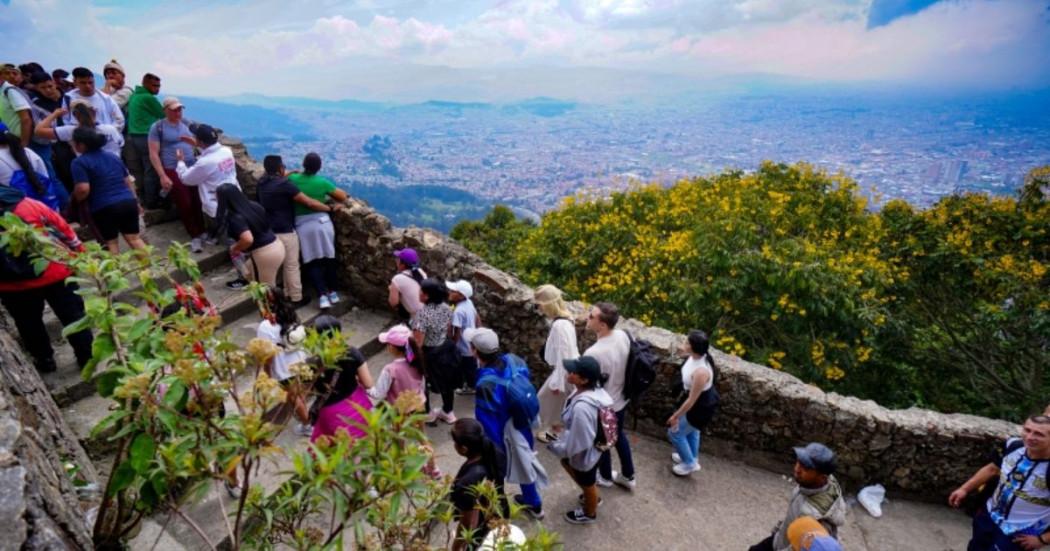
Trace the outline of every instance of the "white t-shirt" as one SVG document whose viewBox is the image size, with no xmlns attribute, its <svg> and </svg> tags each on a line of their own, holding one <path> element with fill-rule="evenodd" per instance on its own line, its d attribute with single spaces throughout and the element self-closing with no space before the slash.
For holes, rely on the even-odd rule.
<svg viewBox="0 0 1050 551">
<path fill-rule="evenodd" d="M 695 372 L 699 369 L 706 371 L 708 379 L 704 387 L 700 392 L 705 392 L 711 388 L 713 384 L 713 375 L 711 367 L 706 355 L 696 358 L 690 355 L 682 366 L 681 371 L 682 380 L 685 391 L 691 390 L 692 380 Z"/>
<path fill-rule="evenodd" d="M 107 141 L 102 149 L 120 158 L 122 148 L 124 144 L 124 139 L 120 131 L 115 127 L 109 124 L 96 124 L 95 128 L 97 132 L 105 136 Z M 54 128 L 57 139 L 66 142 L 72 143 L 73 133 L 76 127 L 74 126 L 63 125 Z"/>
<path fill-rule="evenodd" d="M 552 367 L 552 372 L 545 384 L 550 390 L 556 390 L 564 392 L 572 391 L 571 385 L 567 384 L 563 360 L 568 359 L 577 359 L 579 355 L 575 325 L 569 319 L 557 319 L 553 323 L 545 344 L 544 355 L 545 362 Z"/>
<path fill-rule="evenodd" d="M 92 96 L 83 97 L 76 88 L 66 93 L 68 100 L 63 102 L 63 106 L 70 111 L 63 116 L 64 125 L 76 126 L 77 121 L 70 109 L 72 102 L 78 99 L 83 99 L 91 103 L 95 110 L 95 119 L 97 123 L 111 125 L 122 131 L 125 123 L 123 115 L 118 105 L 111 97 L 100 90 L 95 90 Z"/>
<path fill-rule="evenodd" d="M 11 180 L 15 171 L 22 170 L 21 166 L 15 161 L 8 147 L 0 147 L 0 185 L 10 185 Z M 42 159 L 32 150 L 26 148 L 25 152 L 35 172 L 39 174 L 47 175 L 48 173 L 46 166 Z"/>
<path fill-rule="evenodd" d="M 613 409 L 618 412 L 625 408 L 628 402 L 624 395 L 627 360 L 630 352 L 630 339 L 624 331 L 615 328 L 605 337 L 597 340 L 597 342 L 586 350 L 583 355 L 593 357 L 598 361 L 601 367 L 601 372 L 610 376 L 607 382 L 603 387 L 613 399 Z"/>
<path fill-rule="evenodd" d="M 285 344 L 280 334 L 281 326 L 268 320 L 263 320 L 259 325 L 257 329 L 257 337 L 271 341 L 278 346 L 281 350 L 272 360 L 272 370 L 273 378 L 279 381 L 283 381 L 292 376 L 288 368 L 293 364 L 306 361 L 307 357 L 305 352 L 297 349 L 293 350 L 287 350 L 281 347 Z"/>
</svg>

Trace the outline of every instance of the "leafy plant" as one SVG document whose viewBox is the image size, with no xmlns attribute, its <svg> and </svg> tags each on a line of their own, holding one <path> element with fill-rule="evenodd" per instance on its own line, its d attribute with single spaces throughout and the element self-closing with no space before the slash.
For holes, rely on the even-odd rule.
<svg viewBox="0 0 1050 551">
<path fill-rule="evenodd" d="M 180 518 L 210 547 L 269 549 L 282 545 L 298 549 L 337 549 L 352 540 L 354 549 L 425 549 L 448 546 L 448 531 L 443 546 L 434 528 L 451 520 L 447 479 L 433 480 L 420 473 L 430 451 L 415 404 L 404 401 L 363 413 L 368 436 L 352 442 L 346 435 L 301 451 L 288 450 L 274 444 L 284 425 L 268 422 L 267 413 L 286 401 L 288 391 L 308 394 L 316 374 L 335 365 L 347 350 L 342 335 L 309 333 L 304 346 L 316 363 L 291 366 L 296 377 L 286 389 L 268 376 L 263 366 L 278 352 L 275 344 L 256 338 L 244 345 L 233 342 L 229 334 L 217 331 L 222 321 L 199 282 L 200 272 L 183 245 L 173 243 L 162 260 L 151 249 L 114 256 L 92 243 L 78 254 L 53 245 L 45 235 L 10 215 L 0 220 L 3 230 L 0 244 L 70 265 L 85 302 L 86 317 L 63 330 L 67 334 L 90 327 L 95 333 L 93 356 L 82 372 L 84 378 L 94 381 L 100 395 L 112 400 L 111 412 L 92 430 L 92 438 L 104 438 L 116 445 L 108 478 L 105 482 L 93 534 L 98 549 L 121 549 L 145 516 Z M 225 534 L 208 533 L 185 512 L 210 489 L 225 484 L 238 488 L 240 496 L 224 514 Z M 277 488 L 268 492 L 258 482 L 263 467 L 291 464 L 279 474 Z M 542 531 L 527 547 L 549 549 L 556 540 Z M 266 288 L 254 283 L 247 291 L 261 303 Z M 189 281 L 179 283 L 169 274 L 182 272 Z"/>
</svg>

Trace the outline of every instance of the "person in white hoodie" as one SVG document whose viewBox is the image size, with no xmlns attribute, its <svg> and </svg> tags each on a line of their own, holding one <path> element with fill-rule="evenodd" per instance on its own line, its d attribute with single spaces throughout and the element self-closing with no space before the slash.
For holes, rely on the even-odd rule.
<svg viewBox="0 0 1050 551">
<path fill-rule="evenodd" d="M 560 459 L 564 469 L 582 489 L 583 493 L 578 499 L 582 507 L 570 511 L 565 514 L 566 521 L 575 524 L 590 524 L 597 520 L 597 508 L 601 500 L 597 486 L 598 466 L 603 451 L 596 446 L 599 412 L 601 408 L 612 408 L 613 398 L 601 387 L 608 379 L 608 375 L 603 373 L 597 359 L 587 356 L 562 361 L 568 380 L 576 389 L 569 397 L 561 416 L 565 429 L 561 437 L 547 445 L 548 449 Z"/>
<path fill-rule="evenodd" d="M 188 168 L 182 157 L 182 151 L 177 149 L 176 156 L 178 160 L 176 171 L 184 186 L 197 187 L 203 212 L 210 220 L 214 232 L 214 222 L 217 216 L 218 201 L 216 191 L 220 185 L 228 183 L 240 187 L 237 180 L 235 160 L 231 149 L 218 143 L 218 132 L 208 124 L 199 124 L 192 130 L 198 144 L 202 149 L 194 165 Z"/>
</svg>

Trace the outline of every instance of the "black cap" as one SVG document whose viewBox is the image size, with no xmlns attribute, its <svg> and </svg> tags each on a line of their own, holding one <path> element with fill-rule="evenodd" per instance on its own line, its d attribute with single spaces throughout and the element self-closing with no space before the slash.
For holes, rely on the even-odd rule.
<svg viewBox="0 0 1050 551">
<path fill-rule="evenodd" d="M 598 381 L 601 375 L 601 370 L 600 365 L 595 358 L 588 356 L 582 356 L 575 359 L 567 359 L 563 360 L 563 365 L 567 372 L 571 373 L 575 373 L 591 382 Z"/>
<path fill-rule="evenodd" d="M 61 80 L 65 79 L 71 74 L 67 71 L 59 68 L 52 71 L 52 76 L 54 79 Z"/>
<path fill-rule="evenodd" d="M 205 124 L 198 124 L 193 130 L 195 136 L 198 141 L 205 145 L 212 145 L 218 141 L 218 135 L 215 129 L 209 125 Z"/>
<path fill-rule="evenodd" d="M 836 470 L 836 460 L 834 452 L 823 444 L 814 442 L 802 447 L 798 447 L 794 448 L 797 460 L 806 468 L 815 470 L 823 474 L 833 474 Z"/>
</svg>

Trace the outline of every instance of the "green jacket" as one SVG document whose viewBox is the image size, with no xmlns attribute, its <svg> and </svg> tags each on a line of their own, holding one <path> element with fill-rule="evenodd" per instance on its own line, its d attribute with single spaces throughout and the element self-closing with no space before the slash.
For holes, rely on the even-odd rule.
<svg viewBox="0 0 1050 551">
<path fill-rule="evenodd" d="M 129 135 L 147 135 L 152 124 L 165 116 L 163 108 L 158 99 L 140 84 L 134 90 L 127 104 L 127 125 Z"/>
</svg>

